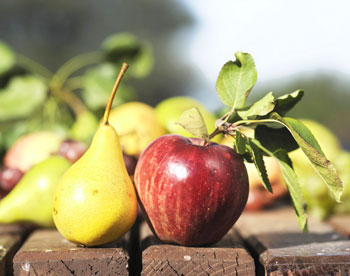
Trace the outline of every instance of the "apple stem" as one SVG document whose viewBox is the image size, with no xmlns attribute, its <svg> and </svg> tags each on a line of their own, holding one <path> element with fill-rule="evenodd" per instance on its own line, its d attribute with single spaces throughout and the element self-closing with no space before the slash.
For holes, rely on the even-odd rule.
<svg viewBox="0 0 350 276">
<path fill-rule="evenodd" d="M 106 125 L 108 125 L 109 116 L 114 97 L 118 88 L 122 78 L 127 70 L 129 66 L 128 64 L 124 62 L 119 73 L 113 88 L 109 99 L 105 110 L 103 122 Z"/>
<path fill-rule="evenodd" d="M 223 131 L 218 128 L 214 128 L 216 129 L 210 134 L 208 139 L 210 140 L 216 136 L 217 135 L 223 132 Z"/>
</svg>

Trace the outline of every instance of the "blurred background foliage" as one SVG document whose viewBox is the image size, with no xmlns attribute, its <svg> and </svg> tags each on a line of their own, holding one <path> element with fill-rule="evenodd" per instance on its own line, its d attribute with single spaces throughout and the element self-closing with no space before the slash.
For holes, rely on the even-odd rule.
<svg viewBox="0 0 350 276">
<path fill-rule="evenodd" d="M 316 72 L 305 75 L 301 74 L 290 77 L 288 80 L 278 80 L 265 83 L 257 89 L 258 93 L 255 95 L 259 95 L 263 92 L 272 91 L 279 96 L 287 92 L 294 91 L 302 88 L 305 92 L 303 99 L 295 106 L 291 112 L 286 115 L 297 118 L 306 118 L 318 121 L 329 128 L 340 140 L 345 150 L 350 150 L 350 129 L 348 119 L 350 116 L 350 75 L 343 75 L 336 72 Z"/>
<path fill-rule="evenodd" d="M 89 123 L 94 124 L 101 114 L 111 88 L 121 60 L 128 60 L 132 66 L 120 92 L 118 105 L 125 101 L 138 99 L 153 106 L 165 98 L 175 95 L 189 95 L 197 98 L 206 104 L 218 101 L 215 91 L 215 84 L 209 82 L 185 55 L 192 32 L 196 32 L 196 20 L 181 1 L 142 0 L 134 1 L 117 0 L 83 1 L 1 0 L 0 7 L 0 40 L 6 44 L 0 44 L 0 140 L 4 150 L 18 137 L 24 133 L 40 128 L 57 129 L 62 132 L 72 131 L 76 135 L 82 135 L 82 129 Z M 301 88 L 305 90 L 305 97 L 290 115 L 297 117 L 316 119 L 331 129 L 340 139 L 346 149 L 350 150 L 350 133 L 348 121 L 350 114 L 350 76 L 328 71 L 287 76 L 283 80 L 279 79 L 258 84 L 252 96 L 252 100 L 261 96 L 263 92 L 274 91 L 277 96 Z M 81 126 L 73 126 L 77 120 L 82 121 Z M 232 59 L 234 51 L 246 49 L 236 49 L 232 44 Z M 207 106 L 213 111 L 217 107 Z M 197 91 L 203 91 L 202 96 Z"/>
</svg>

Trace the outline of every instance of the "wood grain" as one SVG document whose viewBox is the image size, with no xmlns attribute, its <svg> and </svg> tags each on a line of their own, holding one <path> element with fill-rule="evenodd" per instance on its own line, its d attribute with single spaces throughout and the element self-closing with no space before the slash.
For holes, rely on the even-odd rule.
<svg viewBox="0 0 350 276">
<path fill-rule="evenodd" d="M 32 234 L 17 253 L 13 261 L 14 271 L 14 275 L 18 276 L 23 275 L 63 275 L 101 275 L 105 276 L 112 275 L 129 275 L 128 270 L 128 264 L 129 256 L 125 249 L 123 242 L 113 243 L 100 247 L 83 248 L 67 241 L 55 230 L 37 230 Z"/>
<path fill-rule="evenodd" d="M 145 222 L 141 227 L 142 268 L 141 275 L 160 275 L 175 276 L 184 275 L 182 276 L 195 275 L 255 275 L 255 270 L 254 261 L 245 248 L 234 230 L 228 234 L 219 242 L 209 247 L 186 247 L 174 245 L 163 244 L 157 239 L 153 235 Z"/>
<path fill-rule="evenodd" d="M 350 241 L 340 234 L 335 232 L 329 225 L 315 221 L 309 221 L 310 233 L 302 233 L 298 227 L 293 209 L 289 208 L 284 208 L 256 213 L 244 213 L 238 221 L 235 226 L 241 236 L 244 238 L 257 262 L 259 263 L 257 272 L 259 275 L 350 275 Z"/>
<path fill-rule="evenodd" d="M 13 271 L 12 266 L 12 261 L 15 254 L 20 247 L 22 243 L 25 238 L 33 228 L 32 226 L 23 224 L 14 224 L 10 225 L 0 225 L 0 276 L 12 275 Z"/>
</svg>

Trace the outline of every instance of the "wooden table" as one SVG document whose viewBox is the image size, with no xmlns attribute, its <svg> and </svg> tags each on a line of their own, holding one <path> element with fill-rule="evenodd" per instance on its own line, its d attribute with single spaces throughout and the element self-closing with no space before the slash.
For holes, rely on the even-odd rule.
<svg viewBox="0 0 350 276">
<path fill-rule="evenodd" d="M 220 241 L 214 245 L 203 247 L 186 247 L 175 245 L 162 244 L 152 233 L 144 222 L 138 222 L 128 234 L 120 241 L 97 247 L 87 248 L 79 247 L 63 239 L 56 230 L 37 229 L 27 238 L 33 227 L 22 225 L 0 226 L 0 276 L 9 275 L 82 275 L 235 275 L 350 275 L 350 253 L 349 226 L 350 216 L 337 216 L 324 223 L 310 219 L 309 224 L 310 232 L 306 234 L 301 232 L 297 225 L 293 209 L 289 207 L 281 207 L 266 211 L 253 213 L 244 213 L 228 234 Z"/>
</svg>

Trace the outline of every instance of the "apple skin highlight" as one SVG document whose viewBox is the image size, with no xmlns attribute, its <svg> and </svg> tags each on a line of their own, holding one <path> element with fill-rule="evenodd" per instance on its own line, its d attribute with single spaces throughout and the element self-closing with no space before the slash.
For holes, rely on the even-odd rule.
<svg viewBox="0 0 350 276">
<path fill-rule="evenodd" d="M 203 139 L 193 138 L 187 138 L 177 135 L 165 135 L 152 142 L 141 155 L 137 164 L 135 172 L 135 184 L 141 204 L 146 214 L 152 229 L 161 241 L 166 242 L 188 246 L 194 246 L 210 244 L 219 241 L 230 229 L 242 213 L 248 198 L 249 188 L 247 172 L 241 157 L 229 147 L 211 142 L 205 145 Z"/>
</svg>

